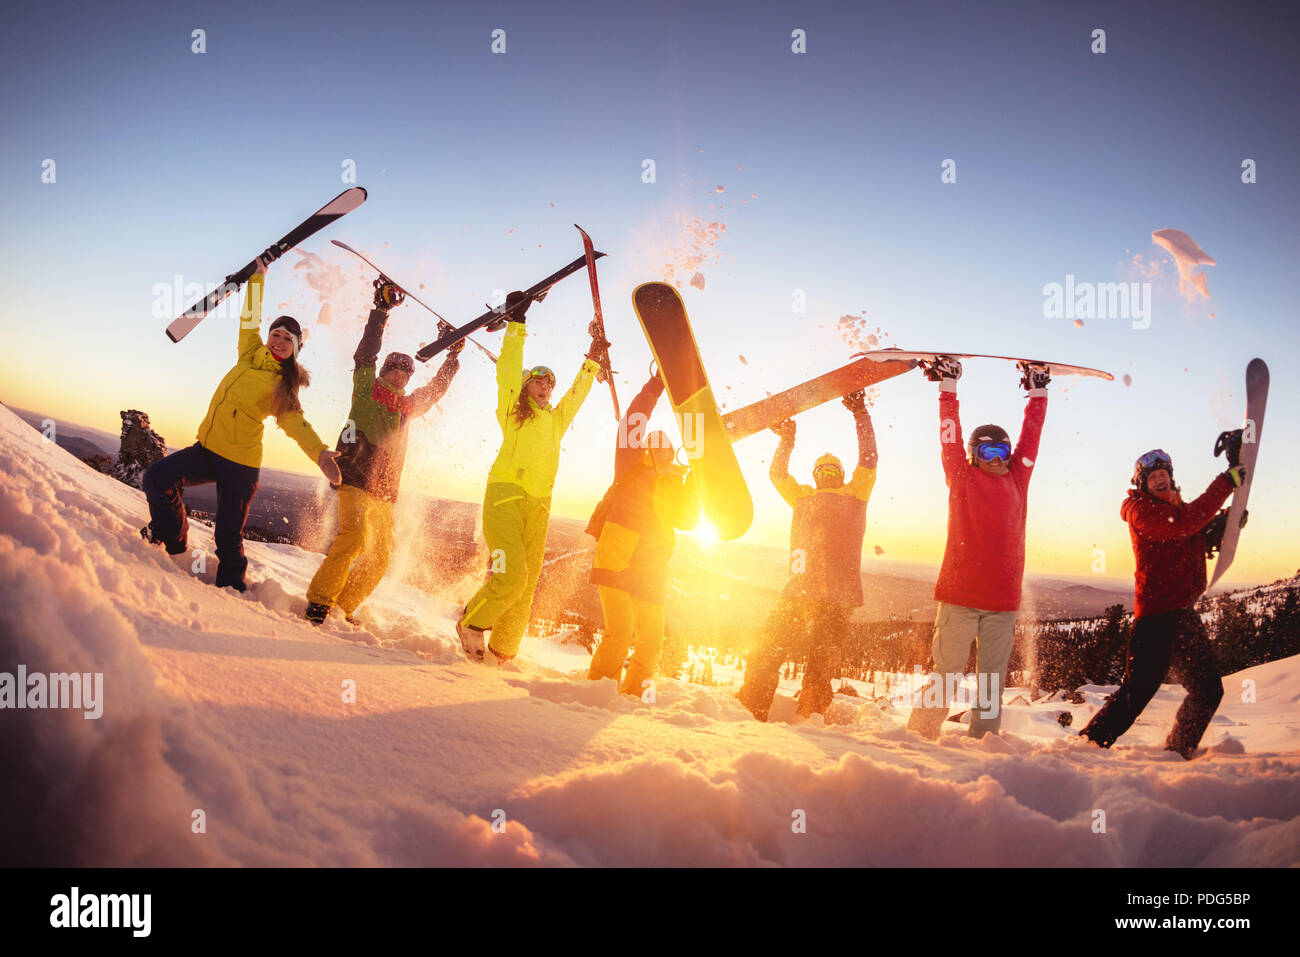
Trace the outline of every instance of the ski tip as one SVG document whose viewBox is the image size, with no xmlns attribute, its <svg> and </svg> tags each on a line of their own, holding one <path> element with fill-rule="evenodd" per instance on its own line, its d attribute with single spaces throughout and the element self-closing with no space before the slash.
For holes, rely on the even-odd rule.
<svg viewBox="0 0 1300 957">
<path fill-rule="evenodd" d="M 180 340 L 169 329 L 164 331 L 168 338 L 174 343 L 178 343 Z"/>
</svg>

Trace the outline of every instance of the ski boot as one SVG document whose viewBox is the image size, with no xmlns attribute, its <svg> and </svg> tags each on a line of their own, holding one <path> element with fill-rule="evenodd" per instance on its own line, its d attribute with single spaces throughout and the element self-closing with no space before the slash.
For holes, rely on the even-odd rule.
<svg viewBox="0 0 1300 957">
<path fill-rule="evenodd" d="M 466 656 L 472 661 L 482 663 L 485 659 L 487 647 L 484 631 L 463 624 L 459 619 L 456 624 L 456 632 Z"/>
<path fill-rule="evenodd" d="M 313 602 L 309 602 L 306 609 L 304 618 L 311 623 L 316 626 L 323 624 L 330 612 L 330 606 L 326 604 Z"/>
</svg>

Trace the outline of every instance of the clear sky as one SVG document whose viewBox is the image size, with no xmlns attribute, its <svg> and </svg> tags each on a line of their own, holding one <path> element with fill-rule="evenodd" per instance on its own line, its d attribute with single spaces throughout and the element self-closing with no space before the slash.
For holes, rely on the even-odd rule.
<svg viewBox="0 0 1300 957">
<path fill-rule="evenodd" d="M 636 283 L 670 275 L 681 282 L 714 388 L 731 409 L 847 362 L 856 346 L 836 322 L 848 314 L 898 347 L 1039 357 L 1105 368 L 1132 381 L 1056 380 L 1032 493 L 1028 537 L 1030 571 L 1087 576 L 1104 550 L 1107 576 L 1131 575 L 1131 549 L 1118 511 L 1136 455 L 1158 445 L 1172 453 L 1187 498 L 1224 466 L 1209 454 L 1218 431 L 1240 424 L 1244 365 L 1256 354 L 1268 360 L 1274 377 L 1248 531 L 1230 579 L 1251 583 L 1293 574 L 1299 565 L 1296 426 L 1298 202 L 1296 22 L 1282 4 L 912 3 L 860 9 L 850 4 L 235 4 L 209 2 L 101 7 L 50 3 L 11 9 L 1 43 L 0 175 L 4 177 L 0 400 L 115 432 L 120 408 L 143 408 L 173 446 L 187 445 L 234 353 L 235 323 L 214 315 L 177 346 L 162 331 L 182 308 L 155 287 L 219 281 L 340 190 L 348 159 L 371 199 L 340 222 L 271 268 L 267 311 L 295 313 L 311 330 L 303 359 L 316 381 L 303 395 L 307 415 L 331 445 L 347 410 L 350 358 L 367 309 L 369 276 L 327 241 L 336 237 L 367 252 L 456 323 L 478 315 L 493 291 L 526 286 L 581 253 L 575 221 L 610 255 L 600 266 L 606 317 L 625 403 L 644 379 L 649 353 L 629 304 Z M 942 553 L 946 500 L 938 454 L 935 387 L 915 373 L 882 385 L 874 405 L 882 467 L 869 512 L 866 555 L 935 563 Z M 477 500 L 498 443 L 491 367 L 468 350 L 451 393 L 414 433 L 406 481 L 440 496 Z M 596 389 L 567 437 L 554 510 L 584 517 L 611 477 L 614 422 L 606 390 Z M 555 366 L 565 387 L 586 348 L 590 298 L 579 274 L 530 312 L 527 361 Z M 1043 287 L 1070 275 L 1080 282 L 1151 281 L 1152 320 L 1045 318 Z M 971 361 L 961 384 L 964 425 L 999 422 L 1015 433 L 1024 403 L 1012 365 Z M 775 437 L 764 433 L 737 444 L 757 506 L 751 541 L 782 543 L 790 514 L 765 477 Z M 836 404 L 803 416 L 792 467 L 805 480 L 818 453 L 854 457 L 850 416 Z M 1210 297 L 1181 295 L 1173 258 L 1150 238 L 1161 227 L 1185 230 L 1218 264 L 1204 268 Z M 431 318 L 409 304 L 396 311 L 384 348 L 412 350 L 434 334 Z M 309 471 L 312 463 L 270 426 L 264 464 Z M 1242 160 L 1255 160 L 1257 183 L 1242 184 Z M 206 31 L 206 53 L 191 53 L 193 29 Z M 806 30 L 806 53 L 791 52 L 793 30 Z M 1091 52 L 1095 28 L 1105 29 L 1106 53 Z M 492 30 L 505 30 L 505 53 L 492 53 Z M 956 183 L 941 182 L 943 161 L 955 162 Z M 55 182 L 41 182 L 44 160 L 55 161 Z M 655 182 L 642 182 L 643 161 L 654 160 Z"/>
</svg>

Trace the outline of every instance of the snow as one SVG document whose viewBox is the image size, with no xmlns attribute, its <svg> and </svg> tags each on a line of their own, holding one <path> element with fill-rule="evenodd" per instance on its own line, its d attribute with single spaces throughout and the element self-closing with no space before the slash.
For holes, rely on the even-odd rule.
<svg viewBox="0 0 1300 957">
<path fill-rule="evenodd" d="M 1180 291 L 1188 300 L 1194 300 L 1197 292 L 1209 299 L 1207 276 L 1204 271 L 1196 271 L 1196 266 L 1217 265 L 1216 261 L 1205 252 L 1194 239 L 1181 230 L 1169 228 L 1153 231 L 1151 239 L 1172 254 L 1179 272 L 1180 282 Z"/>
<path fill-rule="evenodd" d="M 464 662 L 451 631 L 457 601 L 386 580 L 362 611 L 365 629 L 332 618 L 318 630 L 302 621 L 303 591 L 321 556 L 289 546 L 249 542 L 251 591 L 217 590 L 200 575 L 139 539 L 147 511 L 140 493 L 86 467 L 0 407 L 0 671 L 104 673 L 104 717 L 91 721 L 75 710 L 0 711 L 0 759 L 6 768 L 0 841 L 11 861 L 52 865 L 508 865 L 669 864 L 688 865 L 1294 865 L 1300 862 L 1300 659 L 1265 664 L 1225 679 L 1227 693 L 1196 760 L 1188 763 L 1160 748 L 1182 690 L 1165 685 L 1133 731 L 1105 752 L 1075 735 L 1112 688 L 1083 688 L 1084 702 L 1007 703 L 1002 734 L 974 742 L 951 720 L 935 744 L 906 731 L 906 702 L 839 696 L 826 717 L 795 723 L 791 682 L 783 683 L 770 724 L 757 723 L 734 699 L 735 684 L 711 688 L 663 679 L 652 703 L 617 694 L 612 680 L 586 681 L 587 653 L 556 638 L 527 637 L 519 660 L 497 669 Z M 211 530 L 195 524 L 191 543 L 211 552 Z M 714 678 L 733 682 L 738 675 L 715 662 Z"/>
</svg>

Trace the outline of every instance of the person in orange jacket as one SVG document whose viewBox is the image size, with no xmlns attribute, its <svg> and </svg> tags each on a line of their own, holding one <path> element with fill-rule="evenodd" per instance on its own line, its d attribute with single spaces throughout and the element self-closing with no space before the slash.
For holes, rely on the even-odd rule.
<svg viewBox="0 0 1300 957">
<path fill-rule="evenodd" d="M 677 465 L 671 439 L 662 431 L 646 433 L 644 426 L 665 388 L 657 373 L 646 382 L 620 421 L 614 480 L 594 512 L 586 531 L 598 540 L 589 581 L 597 586 L 605 624 L 604 636 L 593 654 L 588 678 L 621 680 L 620 691 L 639 696 L 651 685 L 662 654 L 665 622 L 665 599 L 668 563 L 676 545 L 675 529 L 689 530 L 699 522 L 700 498 L 687 469 Z M 624 677 L 623 669 L 630 645 L 635 647 Z"/>
<path fill-rule="evenodd" d="M 859 455 L 851 480 L 846 484 L 844 469 L 838 458 L 829 454 L 819 457 L 814 467 L 815 488 L 795 482 L 788 469 L 795 438 L 795 424 L 791 419 L 773 428 L 781 438 L 770 468 L 771 481 L 793 510 L 790 545 L 792 574 L 769 618 L 761 645 L 751 653 L 738 699 L 760 720 L 766 721 L 778 687 L 781 664 L 807 647 L 807 664 L 799 697 L 798 713 L 803 716 L 824 712 L 833 699 L 831 680 L 838 671 L 841 647 L 853 608 L 862 604 L 861 563 L 867 504 L 875 482 L 878 459 L 874 430 L 862 391 L 847 395 L 842 402 L 855 418 Z"/>
<path fill-rule="evenodd" d="M 155 462 L 141 477 L 150 510 L 150 524 L 140 531 L 147 540 L 164 546 L 171 555 L 187 551 L 188 516 L 181 492 L 183 487 L 216 482 L 218 501 L 214 535 L 218 560 L 215 585 L 244 591 L 247 560 L 244 553 L 242 533 L 259 480 L 264 418 L 274 416 L 277 423 L 317 465 L 332 485 L 339 483 L 338 453 L 330 451 L 304 417 L 298 391 L 309 384 L 309 374 L 297 361 L 304 339 L 298 320 L 284 314 L 272 322 L 265 344 L 260 335 L 262 297 L 265 273 L 272 258 L 263 260 L 249 280 L 239 328 L 237 362 L 219 384 L 198 432 L 196 444 Z"/>
</svg>

